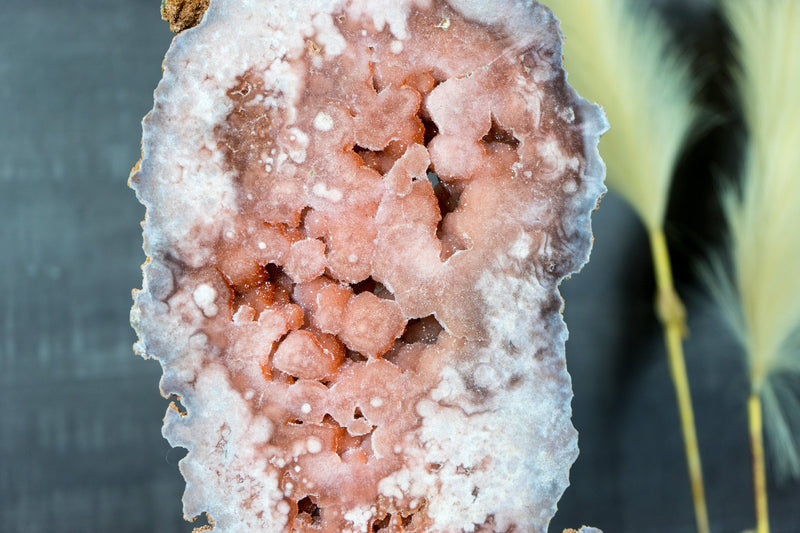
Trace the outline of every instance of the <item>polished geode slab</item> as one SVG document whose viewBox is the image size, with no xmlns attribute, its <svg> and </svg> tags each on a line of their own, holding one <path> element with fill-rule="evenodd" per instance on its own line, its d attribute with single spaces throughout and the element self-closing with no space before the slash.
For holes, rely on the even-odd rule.
<svg viewBox="0 0 800 533">
<path fill-rule="evenodd" d="M 565 365 L 559 282 L 586 263 L 591 245 L 590 215 L 602 194 L 604 169 L 595 149 L 606 119 L 568 86 L 561 64 L 561 33 L 550 11 L 533 1 L 319 1 L 213 0 L 200 25 L 177 35 L 168 53 L 152 112 L 144 119 L 143 158 L 130 180 L 146 209 L 144 287 L 135 293 L 132 321 L 140 337 L 135 349 L 163 365 L 162 394 L 179 399 L 167 413 L 163 433 L 172 445 L 189 449 L 179 468 L 185 478 L 184 513 L 190 519 L 206 512 L 216 531 L 432 531 L 544 531 L 568 482 L 568 469 L 577 456 L 577 435 L 570 421 L 571 384 Z"/>
</svg>

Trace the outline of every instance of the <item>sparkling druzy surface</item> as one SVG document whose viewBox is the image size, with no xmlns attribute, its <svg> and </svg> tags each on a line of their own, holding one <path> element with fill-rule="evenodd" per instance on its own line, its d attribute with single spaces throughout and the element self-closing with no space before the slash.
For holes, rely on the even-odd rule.
<svg viewBox="0 0 800 533">
<path fill-rule="evenodd" d="M 577 454 L 576 433 L 570 422 L 571 387 L 564 360 L 565 329 L 557 284 L 587 261 L 591 240 L 589 217 L 603 191 L 603 169 L 595 147 L 606 120 L 567 85 L 560 61 L 561 36 L 551 12 L 536 3 L 459 1 L 350 2 L 213 0 L 200 25 L 177 36 L 168 54 L 154 109 L 144 121 L 143 159 L 130 180 L 146 207 L 144 289 L 136 292 L 132 320 L 140 336 L 137 351 L 163 364 L 162 392 L 182 399 L 165 418 L 164 434 L 171 444 L 190 450 L 179 466 L 187 482 L 183 509 L 188 518 L 207 512 L 217 531 L 545 531 Z"/>
</svg>

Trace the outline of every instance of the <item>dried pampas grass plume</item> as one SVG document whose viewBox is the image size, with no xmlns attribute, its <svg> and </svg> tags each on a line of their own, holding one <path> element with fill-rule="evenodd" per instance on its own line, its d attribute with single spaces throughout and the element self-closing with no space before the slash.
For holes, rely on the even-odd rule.
<svg viewBox="0 0 800 533">
<path fill-rule="evenodd" d="M 764 423 L 779 477 L 800 476 L 800 456 L 796 434 L 800 427 L 800 402 L 797 394 L 800 375 L 800 240 L 797 232 L 800 227 L 800 71 L 800 3 L 795 0 L 725 0 L 723 7 L 736 41 L 735 50 L 738 61 L 736 78 L 749 139 L 740 188 L 728 190 L 723 197 L 730 233 L 733 274 L 728 276 L 722 268 L 715 268 L 715 290 L 746 352 L 751 384 L 749 407 L 750 428 L 754 457 L 758 533 L 768 532 L 765 479 L 761 430 L 763 405 Z"/>
<path fill-rule="evenodd" d="M 753 391 L 776 399 L 783 393 L 773 390 L 773 378 L 785 372 L 800 372 L 800 242 L 797 232 L 800 227 L 800 84 L 800 4 L 796 0 L 730 1 L 725 2 L 727 16 L 738 42 L 738 82 L 749 138 L 741 189 L 726 191 L 725 204 L 731 239 L 735 287 L 739 297 L 741 336 L 747 354 Z M 796 441 L 783 439 L 790 431 L 785 425 L 787 415 L 776 413 L 768 419 L 779 423 L 775 434 L 776 462 L 781 472 L 795 477 L 800 476 L 800 456 Z M 794 408 L 792 414 L 800 416 L 800 410 Z"/>
<path fill-rule="evenodd" d="M 669 255 L 663 228 L 672 176 L 679 153 L 690 137 L 697 133 L 702 116 L 694 101 L 697 89 L 688 60 L 678 50 L 659 17 L 653 12 L 630 0 L 552 0 L 547 3 L 561 21 L 565 36 L 564 59 L 570 82 L 582 95 L 601 104 L 606 112 L 611 128 L 600 144 L 600 152 L 607 166 L 607 183 L 632 205 L 647 229 L 651 245 L 657 285 L 657 312 L 663 326 L 670 370 L 676 393 L 692 490 L 697 528 L 700 533 L 709 532 L 700 460 L 682 344 L 686 332 L 684 307 L 674 288 Z"/>
<path fill-rule="evenodd" d="M 667 30 L 657 15 L 634 2 L 626 0 L 555 0 L 548 3 L 562 23 L 562 30 L 565 34 L 564 58 L 570 84 L 590 100 L 597 101 L 605 109 L 611 128 L 601 140 L 600 151 L 607 166 L 607 183 L 632 205 L 649 231 L 657 231 L 663 225 L 673 170 L 682 147 L 695 130 L 700 116 L 698 108 L 693 102 L 696 86 L 687 58 L 678 51 Z"/>
</svg>

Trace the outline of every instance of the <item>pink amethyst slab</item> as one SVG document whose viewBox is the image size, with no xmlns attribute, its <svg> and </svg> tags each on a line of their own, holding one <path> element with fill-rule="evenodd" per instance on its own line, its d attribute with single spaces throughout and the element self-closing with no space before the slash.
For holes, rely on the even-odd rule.
<svg viewBox="0 0 800 533">
<path fill-rule="evenodd" d="M 570 421 L 572 392 L 564 356 L 565 330 L 557 284 L 587 262 L 591 244 L 590 214 L 603 193 L 604 168 L 595 147 L 607 124 L 601 112 L 570 89 L 561 65 L 561 33 L 551 11 L 532 1 L 213 0 L 200 25 L 177 35 L 168 53 L 152 112 L 144 119 L 143 156 L 130 181 L 145 206 L 143 288 L 135 293 L 132 321 L 139 335 L 136 352 L 162 363 L 161 392 L 181 400 L 167 411 L 162 433 L 171 444 L 189 450 L 179 467 L 187 483 L 182 505 L 188 520 L 206 512 L 215 532 L 545 531 L 568 481 L 568 470 L 578 454 L 576 433 Z"/>
</svg>

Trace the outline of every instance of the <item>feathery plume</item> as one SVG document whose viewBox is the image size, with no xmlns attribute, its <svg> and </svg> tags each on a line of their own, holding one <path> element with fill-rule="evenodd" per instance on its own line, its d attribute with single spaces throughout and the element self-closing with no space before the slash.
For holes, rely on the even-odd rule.
<svg viewBox="0 0 800 533">
<path fill-rule="evenodd" d="M 582 95 L 601 104 L 606 112 L 611 128 L 601 140 L 600 152 L 607 166 L 607 182 L 633 206 L 649 231 L 662 228 L 674 166 L 682 147 L 695 130 L 701 115 L 693 100 L 697 90 L 688 59 L 679 51 L 658 15 L 636 3 L 625 0 L 554 0 L 547 3 L 562 22 L 562 30 L 565 34 L 564 59 L 570 82 Z"/>
<path fill-rule="evenodd" d="M 722 197 L 729 229 L 732 273 L 721 267 L 719 260 L 711 266 L 712 288 L 744 349 L 750 378 L 748 416 L 753 462 L 754 492 L 758 533 L 768 533 L 769 527 L 763 435 L 766 431 L 776 473 L 779 478 L 800 476 L 800 456 L 797 433 L 800 428 L 800 241 L 797 232 L 800 227 L 800 30 L 800 3 L 795 0 L 725 0 L 722 5 L 733 35 L 738 63 L 735 75 L 748 138 L 739 187 L 726 189 Z"/>
<path fill-rule="evenodd" d="M 657 312 L 663 327 L 669 366 L 676 394 L 692 491 L 698 533 L 709 533 L 701 465 L 682 344 L 686 331 L 684 307 L 674 287 L 668 250 L 663 228 L 671 181 L 677 157 L 686 141 L 698 131 L 701 112 L 694 102 L 697 89 L 689 63 L 676 46 L 657 14 L 628 0 L 549 0 L 548 4 L 562 23 L 562 30 L 565 34 L 564 60 L 570 83 L 583 95 L 600 103 L 605 109 L 611 128 L 601 141 L 599 149 L 607 167 L 607 183 L 631 204 L 647 229 L 651 245 L 657 288 Z"/>
<path fill-rule="evenodd" d="M 800 227 L 800 3 L 795 0 L 728 0 L 724 3 L 726 14 L 736 39 L 739 64 L 737 80 L 749 140 L 740 188 L 727 191 L 724 201 L 730 233 L 734 283 L 739 300 L 743 344 L 747 354 L 753 391 L 759 393 L 772 386 L 770 377 L 787 372 L 800 372 L 800 239 L 797 232 Z M 797 445 L 793 445 L 775 459 L 794 476 L 800 475 Z"/>
</svg>

